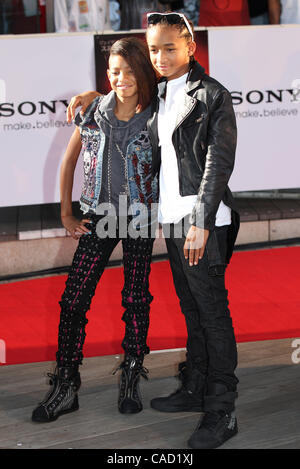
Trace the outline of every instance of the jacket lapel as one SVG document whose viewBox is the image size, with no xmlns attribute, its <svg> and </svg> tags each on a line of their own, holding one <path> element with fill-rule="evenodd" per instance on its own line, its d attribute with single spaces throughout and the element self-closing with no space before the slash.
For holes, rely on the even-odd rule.
<svg viewBox="0 0 300 469">
<path fill-rule="evenodd" d="M 177 115 L 174 131 L 185 119 L 190 113 L 195 106 L 197 101 L 197 100 L 186 93 L 185 92 L 183 104 Z"/>
<path fill-rule="evenodd" d="M 199 63 L 195 61 L 192 65 L 189 71 L 186 84 L 184 97 L 184 101 L 182 107 L 178 113 L 176 121 L 175 129 L 180 126 L 180 125 L 186 118 L 190 113 L 196 105 L 197 99 L 192 96 L 192 92 L 201 85 L 201 80 L 204 73 L 204 69 Z"/>
<path fill-rule="evenodd" d="M 183 106 L 177 116 L 175 129 L 182 123 L 196 105 L 197 99 L 192 96 L 191 95 L 194 90 L 201 85 L 202 77 L 204 73 L 204 69 L 196 60 L 191 66 L 187 80 L 186 89 Z M 158 84 L 158 92 L 152 103 L 152 115 L 147 123 L 147 127 L 152 145 L 153 149 L 153 165 L 155 169 L 160 165 L 160 157 L 158 145 L 158 127 L 157 129 L 158 119 L 159 99 L 165 96 L 167 80 L 164 77 Z"/>
</svg>

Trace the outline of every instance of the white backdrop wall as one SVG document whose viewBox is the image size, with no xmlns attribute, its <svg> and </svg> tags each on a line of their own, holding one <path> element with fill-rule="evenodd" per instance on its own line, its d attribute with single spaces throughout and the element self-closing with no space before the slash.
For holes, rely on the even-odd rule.
<svg viewBox="0 0 300 469">
<path fill-rule="evenodd" d="M 74 34 L 65 35 L 15 36 L 0 38 L 0 206 L 26 205 L 59 202 L 59 166 L 69 139 L 75 126 L 66 124 L 66 106 L 71 96 L 83 90 L 95 89 L 94 41 L 92 33 Z M 214 28 L 209 29 L 209 53 L 210 75 L 225 85 L 232 93 L 238 128 L 238 144 L 235 170 L 230 181 L 232 191 L 258 190 L 300 187 L 300 159 L 299 140 L 300 118 L 300 92 L 297 97 L 292 87 L 300 83 L 300 26 L 252 27 Z M 74 183 L 73 200 L 79 200 L 82 180 L 82 156 L 77 165 Z"/>
<path fill-rule="evenodd" d="M 235 168 L 229 184 L 233 191 L 261 190 L 300 187 L 300 26 L 284 26 L 221 28 L 210 29 L 208 34 L 210 75 L 222 83 L 232 94 L 238 129 L 238 143 Z M 298 84 L 299 90 L 295 89 Z"/>
<path fill-rule="evenodd" d="M 92 33 L 84 34 L 29 36 L 0 38 L 0 158 L 1 162 L 0 181 L 0 206 L 26 205 L 59 202 L 59 167 L 70 136 L 75 128 L 74 124 L 68 125 L 66 121 L 66 106 L 71 97 L 83 90 L 95 89 L 94 41 Z M 79 200 L 82 179 L 82 164 L 79 160 L 76 170 L 73 194 L 73 200 Z"/>
</svg>

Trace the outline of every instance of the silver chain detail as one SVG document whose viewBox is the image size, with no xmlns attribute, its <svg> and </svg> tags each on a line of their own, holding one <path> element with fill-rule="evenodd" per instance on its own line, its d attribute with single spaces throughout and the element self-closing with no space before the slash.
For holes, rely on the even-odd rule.
<svg viewBox="0 0 300 469">
<path fill-rule="evenodd" d="M 117 143 L 115 143 L 116 147 L 120 154 L 124 162 L 124 168 L 125 184 L 123 187 L 124 192 L 121 194 L 129 196 L 129 192 L 128 175 L 128 170 L 126 154 L 125 156 L 124 154 Z"/>
<path fill-rule="evenodd" d="M 116 142 L 114 142 L 118 151 L 120 154 L 123 160 L 124 164 L 124 169 L 125 183 L 123 187 L 123 192 L 119 195 L 125 195 L 129 196 L 128 172 L 128 171 L 126 154 L 125 156 L 119 146 Z M 108 155 L 108 190 L 109 202 L 109 206 L 111 206 L 111 144 L 112 140 L 111 138 L 109 142 Z"/>
</svg>

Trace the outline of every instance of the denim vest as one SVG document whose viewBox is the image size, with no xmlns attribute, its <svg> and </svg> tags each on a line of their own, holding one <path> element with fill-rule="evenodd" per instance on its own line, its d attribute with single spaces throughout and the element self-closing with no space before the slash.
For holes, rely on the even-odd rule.
<svg viewBox="0 0 300 469">
<path fill-rule="evenodd" d="M 76 114 L 75 123 L 79 128 L 81 136 L 83 156 L 84 178 L 82 193 L 80 199 L 80 205 L 82 212 L 96 214 L 99 196 L 101 189 L 103 160 L 104 154 L 108 147 L 108 138 L 102 131 L 97 124 L 97 111 L 104 96 L 102 95 L 94 100 L 88 108 L 84 115 Z M 141 222 L 141 226 L 149 223 L 149 218 L 152 214 L 152 223 L 156 222 L 156 205 L 158 202 L 158 182 L 157 177 L 152 175 L 152 149 L 147 129 L 146 127 L 138 132 L 128 143 L 126 153 L 129 194 L 129 201 L 133 218 L 140 215 L 141 203 L 147 208 L 147 222 Z"/>
</svg>

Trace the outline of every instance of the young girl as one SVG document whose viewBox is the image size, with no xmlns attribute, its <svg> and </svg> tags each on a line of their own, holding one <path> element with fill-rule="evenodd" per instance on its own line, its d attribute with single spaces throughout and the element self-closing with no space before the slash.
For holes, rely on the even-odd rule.
<svg viewBox="0 0 300 469">
<path fill-rule="evenodd" d="M 77 126 L 70 140 L 61 167 L 61 216 L 63 225 L 78 242 L 72 265 L 60 303 L 61 309 L 58 343 L 58 350 L 56 354 L 57 367 L 54 374 L 49 374 L 53 385 L 51 391 L 33 412 L 32 420 L 36 422 L 47 422 L 55 420 L 61 415 L 78 409 L 78 391 L 81 383 L 79 369 L 83 357 L 82 350 L 85 338 L 86 314 L 89 309 L 96 287 L 113 250 L 121 238 L 123 246 L 124 286 L 122 293 L 122 306 L 126 309 L 122 318 L 125 323 L 125 335 L 122 344 L 126 356 L 120 367 L 122 371 L 118 404 L 121 413 L 135 413 L 143 410 L 138 387 L 140 375 L 147 378 L 142 358 L 150 351 L 146 342 L 149 323 L 149 306 L 153 298 L 150 293 L 148 280 L 154 238 L 147 236 L 151 225 L 151 207 L 157 198 L 157 180 L 151 176 L 152 150 L 146 126 L 151 113 L 150 103 L 156 91 L 156 77 L 151 64 L 147 47 L 141 40 L 128 38 L 115 42 L 110 51 L 108 75 L 112 90 L 108 95 L 96 97 L 83 118 L 76 117 Z M 72 214 L 72 187 L 75 167 L 82 147 L 84 152 L 84 185 L 80 200 L 81 208 L 87 216 L 79 222 Z M 142 218 L 136 208 L 143 204 L 145 210 Z M 132 210 L 132 215 L 127 217 L 126 201 Z M 120 233 L 125 222 L 126 233 Z M 112 221 L 116 222 L 111 230 Z"/>
<path fill-rule="evenodd" d="M 159 219 L 164 231 L 175 287 L 187 325 L 187 361 L 179 365 L 181 387 L 170 396 L 153 399 L 150 404 L 154 409 L 167 412 L 188 411 L 204 411 L 205 415 L 187 443 L 193 448 L 215 448 L 237 433 L 237 422 L 234 412 L 238 379 L 234 372 L 237 365 L 237 352 L 225 285 L 225 269 L 231 257 L 239 226 L 239 218 L 228 183 L 234 164 L 236 144 L 236 123 L 230 93 L 217 81 L 205 74 L 204 70 L 194 57 L 196 47 L 192 25 L 183 14 L 176 13 L 153 13 L 148 15 L 148 26 L 146 37 L 153 67 L 163 77 L 159 83 L 157 103 L 148 127 L 153 147 L 153 173 L 159 172 Z M 93 93 L 89 92 L 73 98 L 68 109 L 69 119 L 77 105 L 83 104 L 83 112 Z"/>
</svg>

